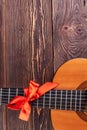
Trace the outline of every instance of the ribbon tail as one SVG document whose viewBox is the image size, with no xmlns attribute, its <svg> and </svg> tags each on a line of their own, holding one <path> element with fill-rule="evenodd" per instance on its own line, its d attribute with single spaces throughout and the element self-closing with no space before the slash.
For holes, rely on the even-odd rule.
<svg viewBox="0 0 87 130">
<path fill-rule="evenodd" d="M 41 86 L 38 91 L 40 97 L 41 96 L 44 94 L 48 91 L 52 89 L 53 89 L 59 85 L 60 84 L 54 82 L 50 83 L 52 82 L 47 82 Z"/>
<path fill-rule="evenodd" d="M 22 107 L 24 103 L 26 98 L 22 96 L 17 96 L 11 100 L 7 106 L 7 108 L 14 110 L 18 110 L 22 108 L 20 107 Z"/>
<path fill-rule="evenodd" d="M 19 115 L 19 119 L 26 121 L 28 121 L 28 120 L 30 116 L 31 111 L 31 107 L 29 103 L 27 101 L 22 108 L 20 114 Z"/>
</svg>

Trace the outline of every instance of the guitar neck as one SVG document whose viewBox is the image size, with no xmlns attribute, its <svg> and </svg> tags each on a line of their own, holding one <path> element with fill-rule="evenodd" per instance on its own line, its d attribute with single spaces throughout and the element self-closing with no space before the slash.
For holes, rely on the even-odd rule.
<svg viewBox="0 0 87 130">
<path fill-rule="evenodd" d="M 52 90 L 48 92 L 42 96 L 38 99 L 32 102 L 31 101 L 32 107 L 39 108 L 57 109 L 62 110 L 67 110 L 82 111 L 86 111 L 87 94 L 87 93 L 87 90 Z M 0 105 L 5 105 L 9 103 L 14 97 L 19 95 L 22 96 L 24 95 L 23 89 L 21 88 L 0 88 Z"/>
</svg>

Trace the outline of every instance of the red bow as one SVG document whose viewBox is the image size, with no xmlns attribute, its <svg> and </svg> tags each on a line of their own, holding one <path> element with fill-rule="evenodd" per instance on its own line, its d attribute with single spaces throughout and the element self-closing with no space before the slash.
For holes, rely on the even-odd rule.
<svg viewBox="0 0 87 130">
<path fill-rule="evenodd" d="M 28 88 L 24 88 L 24 90 L 25 96 L 17 96 L 6 106 L 9 108 L 15 110 L 20 110 L 21 108 L 21 111 L 19 117 L 21 119 L 27 121 L 30 115 L 31 109 L 31 107 L 30 102 L 38 98 L 48 91 L 54 88 L 58 85 L 57 83 L 53 83 L 49 82 L 46 83 L 41 86 L 37 83 L 33 81 L 30 81 Z"/>
</svg>

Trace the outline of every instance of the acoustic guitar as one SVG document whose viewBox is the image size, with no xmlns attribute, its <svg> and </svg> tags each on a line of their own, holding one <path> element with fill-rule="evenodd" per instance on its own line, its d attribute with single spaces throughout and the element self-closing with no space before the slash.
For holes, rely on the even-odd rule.
<svg viewBox="0 0 87 130">
<path fill-rule="evenodd" d="M 87 59 L 79 58 L 78 59 L 74 59 L 67 62 L 62 65 L 57 71 L 55 75 L 53 80 L 54 82 L 58 82 L 59 85 L 58 86 L 55 90 L 52 90 L 48 92 L 35 101 L 31 102 L 32 107 L 39 108 L 43 108 L 52 109 L 51 112 L 51 117 L 54 129 L 55 130 L 87 130 L 87 92 L 86 87 L 87 89 Z M 24 95 L 23 89 L 21 88 L 0 88 L 0 105 L 4 104 L 8 104 L 12 98 L 13 99 L 16 95 Z"/>
</svg>

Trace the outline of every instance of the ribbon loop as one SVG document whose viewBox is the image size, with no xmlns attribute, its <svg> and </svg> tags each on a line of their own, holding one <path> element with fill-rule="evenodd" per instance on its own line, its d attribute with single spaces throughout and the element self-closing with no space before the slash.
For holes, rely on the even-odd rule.
<svg viewBox="0 0 87 130">
<path fill-rule="evenodd" d="M 30 102 L 37 99 L 45 93 L 50 90 L 54 88 L 58 85 L 57 83 L 53 83 L 49 82 L 46 83 L 41 86 L 37 83 L 33 81 L 30 81 L 29 85 L 26 89 L 25 87 L 24 90 L 25 96 L 15 96 L 13 100 L 11 101 L 10 102 L 7 106 L 7 108 L 9 108 L 13 110 L 20 110 L 21 108 L 21 111 L 19 117 L 21 119 L 27 121 L 30 115 L 31 109 L 31 107 Z"/>
</svg>

